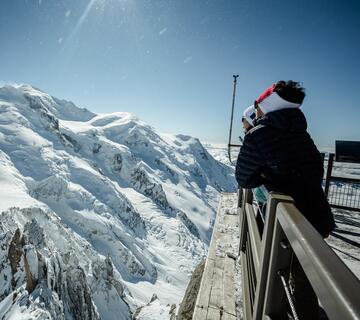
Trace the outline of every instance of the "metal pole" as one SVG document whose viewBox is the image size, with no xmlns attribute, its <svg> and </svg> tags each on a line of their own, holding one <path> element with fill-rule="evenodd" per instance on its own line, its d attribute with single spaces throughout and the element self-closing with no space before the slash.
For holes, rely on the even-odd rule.
<svg viewBox="0 0 360 320">
<path fill-rule="evenodd" d="M 240 76 L 238 75 L 233 75 L 234 80 L 233 89 L 232 107 L 231 113 L 231 117 L 229 134 L 228 151 L 228 155 L 230 163 L 232 163 L 231 156 L 231 142 L 232 132 L 233 118 L 234 110 L 235 98 L 236 90 L 237 78 Z"/>
<path fill-rule="evenodd" d="M 334 158 L 334 154 L 332 153 L 329 154 L 327 169 L 325 184 L 325 188 L 324 192 L 326 196 L 326 198 L 328 198 L 328 194 L 330 185 L 330 181 L 332 177 L 332 171 Z"/>
</svg>

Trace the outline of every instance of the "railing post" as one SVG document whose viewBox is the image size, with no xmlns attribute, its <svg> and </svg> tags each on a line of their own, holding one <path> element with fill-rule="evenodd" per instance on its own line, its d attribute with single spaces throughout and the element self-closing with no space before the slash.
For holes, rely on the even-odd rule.
<svg viewBox="0 0 360 320">
<path fill-rule="evenodd" d="M 323 152 L 322 151 L 321 155 L 323 163 L 324 165 L 325 157 L 325 153 Z"/>
<path fill-rule="evenodd" d="M 329 190 L 330 182 L 332 174 L 332 171 L 334 159 L 334 155 L 333 153 L 329 153 L 329 157 L 328 162 L 326 176 L 324 192 L 326 196 L 326 198 L 328 198 L 328 194 Z"/>
<path fill-rule="evenodd" d="M 247 235 L 248 231 L 248 227 L 247 223 L 246 214 L 245 208 L 247 203 L 252 203 L 253 196 L 252 193 L 251 189 L 242 189 L 243 191 L 242 202 L 242 206 L 240 212 L 240 228 L 241 226 L 240 233 L 240 237 L 239 252 L 243 250 L 245 248 Z"/>
<path fill-rule="evenodd" d="M 272 245 L 273 236 L 274 232 L 274 226 L 276 214 L 276 209 L 279 202 L 288 202 L 293 203 L 293 199 L 288 196 L 271 192 L 270 192 L 268 198 L 265 219 L 265 223 L 262 241 L 260 256 L 260 265 L 259 276 L 257 284 L 254 305 L 253 320 L 261 320 L 263 315 L 263 311 L 265 295 L 269 266 L 270 257 Z"/>
<path fill-rule="evenodd" d="M 271 249 L 270 258 L 267 275 L 265 293 L 263 298 L 262 313 L 257 319 L 262 319 L 266 316 L 268 316 L 272 319 L 280 319 L 285 313 L 287 309 L 287 300 L 278 272 L 281 271 L 288 271 L 291 260 L 292 250 L 283 245 L 287 243 L 286 237 L 276 217 L 275 218 L 274 231 Z"/>
<path fill-rule="evenodd" d="M 242 277 L 243 299 L 244 319 L 252 319 L 252 307 L 253 303 L 250 292 L 251 288 L 250 282 L 251 280 L 251 276 L 250 272 L 247 267 L 248 267 L 247 259 L 250 258 L 246 252 L 248 247 L 251 244 L 246 242 L 249 238 L 249 221 L 247 220 L 247 216 L 246 211 L 249 205 L 251 205 L 253 201 L 253 195 L 251 189 L 243 189 L 242 206 L 240 210 L 240 216 L 241 222 L 239 253 L 241 260 Z"/>
<path fill-rule="evenodd" d="M 245 205 L 246 203 L 251 204 L 253 203 L 253 193 L 251 189 L 245 189 L 244 200 Z"/>
<path fill-rule="evenodd" d="M 241 187 L 239 187 L 237 192 L 238 200 L 237 208 L 241 208 L 242 207 L 243 193 L 243 188 Z"/>
</svg>

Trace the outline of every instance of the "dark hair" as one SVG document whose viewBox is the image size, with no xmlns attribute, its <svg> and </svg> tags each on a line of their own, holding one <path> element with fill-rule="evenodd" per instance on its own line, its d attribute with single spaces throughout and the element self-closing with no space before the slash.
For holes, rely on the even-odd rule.
<svg viewBox="0 0 360 320">
<path fill-rule="evenodd" d="M 305 89 L 301 86 L 299 82 L 296 82 L 291 80 L 287 81 L 281 80 L 282 81 L 278 81 L 275 85 L 275 92 L 277 92 L 281 98 L 285 99 L 287 101 L 299 104 L 303 104 L 302 103 L 305 97 Z"/>
</svg>

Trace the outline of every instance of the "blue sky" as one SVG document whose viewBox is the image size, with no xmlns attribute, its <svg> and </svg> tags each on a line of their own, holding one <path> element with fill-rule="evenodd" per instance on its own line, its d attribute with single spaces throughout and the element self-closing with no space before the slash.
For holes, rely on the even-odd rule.
<svg viewBox="0 0 360 320">
<path fill-rule="evenodd" d="M 307 96 L 302 108 L 308 119 L 310 132 L 319 147 L 333 147 L 335 139 L 360 140 L 360 106 L 357 101 L 360 88 L 358 76 L 360 69 L 359 55 L 360 1 L 267 1 L 217 0 L 210 1 L 188 0 L 1 0 L 0 8 L 0 82 L 29 83 L 57 97 L 74 101 L 78 105 L 99 113 L 126 111 L 133 113 L 161 131 L 194 135 L 204 141 L 227 142 L 232 92 L 232 74 L 239 74 L 234 131 L 240 133 L 240 113 L 268 86 L 280 79 L 291 79 L 301 81 L 306 89 Z"/>
</svg>

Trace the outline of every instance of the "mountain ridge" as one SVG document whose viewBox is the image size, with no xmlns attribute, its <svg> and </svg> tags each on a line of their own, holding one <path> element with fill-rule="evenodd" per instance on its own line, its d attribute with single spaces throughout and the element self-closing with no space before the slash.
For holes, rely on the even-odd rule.
<svg viewBox="0 0 360 320">
<path fill-rule="evenodd" d="M 0 270 L 0 276 L 7 275 L 6 285 L 0 290 L 0 313 L 11 319 L 12 313 L 21 310 L 36 318 L 33 313 L 56 315 L 55 311 L 47 308 L 46 301 L 58 301 L 59 319 L 77 319 L 81 316 L 90 319 L 128 319 L 138 306 L 145 306 L 155 292 L 163 309 L 168 304 L 179 303 L 192 270 L 205 254 L 210 237 L 219 192 L 235 190 L 233 169 L 214 160 L 198 139 L 183 135 L 162 134 L 129 113 L 120 112 L 104 115 L 98 115 L 88 110 L 76 107 L 73 103 L 53 97 L 29 85 L 0 87 L 0 184 L 2 191 L 0 210 L 1 214 L 0 230 L 6 240 L 2 246 L 8 247 L 0 257 L 3 266 Z M 51 275 L 41 270 L 48 269 L 59 252 L 60 256 L 56 276 L 70 281 L 56 288 L 49 286 Z M 55 243 L 41 246 L 26 235 L 30 224 L 44 236 L 45 243 Z M 53 237 L 66 238 L 70 245 L 64 250 L 56 245 Z M 17 253 L 15 261 L 9 254 L 10 243 L 16 243 Z M 46 302 L 38 304 L 31 299 L 34 292 Z M 47 300 L 37 292 L 39 286 L 48 292 Z M 66 259 L 69 254 L 78 258 L 79 269 L 74 261 Z M 7 298 L 16 294 L 15 303 L 10 307 Z M 29 247 L 33 258 L 29 264 L 26 253 Z M 102 288 L 108 287 L 115 295 L 111 297 Z M 28 271 L 32 268 L 38 270 L 35 277 Z M 26 300 L 29 307 L 24 309 L 20 302 Z M 105 276 L 97 279 L 95 269 Z M 73 277 L 83 278 L 80 285 Z M 80 240 L 84 247 L 74 246 Z M 88 247 L 86 256 L 80 252 Z M 69 269 L 79 270 L 72 275 Z M 58 221 L 47 225 L 44 221 Z M 89 310 L 85 305 L 93 305 Z"/>
</svg>

